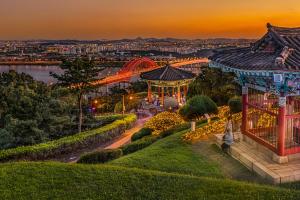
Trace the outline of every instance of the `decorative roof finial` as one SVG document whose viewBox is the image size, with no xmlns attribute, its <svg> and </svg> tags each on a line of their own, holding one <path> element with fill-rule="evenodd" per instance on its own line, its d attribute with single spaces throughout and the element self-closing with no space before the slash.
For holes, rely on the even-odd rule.
<svg viewBox="0 0 300 200">
<path fill-rule="evenodd" d="M 268 29 L 272 28 L 272 25 L 269 23 L 267 23 L 267 27 Z"/>
</svg>

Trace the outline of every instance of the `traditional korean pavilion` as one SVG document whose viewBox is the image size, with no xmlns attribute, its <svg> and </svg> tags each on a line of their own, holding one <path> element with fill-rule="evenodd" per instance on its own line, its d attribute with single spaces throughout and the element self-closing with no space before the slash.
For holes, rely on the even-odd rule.
<svg viewBox="0 0 300 200">
<path fill-rule="evenodd" d="M 265 147 L 276 155 L 275 158 L 278 162 L 287 162 L 297 157 L 295 154 L 300 153 L 300 54 L 300 28 L 293 28 L 277 27 L 267 23 L 267 33 L 260 39 L 249 47 L 243 48 L 237 48 L 218 51 L 211 57 L 210 67 L 221 68 L 222 70 L 235 73 L 238 81 L 242 87 L 243 110 L 242 113 L 242 135 L 250 138 L 260 145 Z"/>
<path fill-rule="evenodd" d="M 152 102 L 152 89 L 156 87 L 158 92 L 161 99 L 162 105 L 164 104 L 164 100 L 166 93 L 170 88 L 172 91 L 172 96 L 174 96 L 176 91 L 177 101 L 180 105 L 182 102 L 181 103 L 182 89 L 183 91 L 183 95 L 186 96 L 189 82 L 190 84 L 196 76 L 196 75 L 190 72 L 178 68 L 174 68 L 168 64 L 166 66 L 146 72 L 142 73 L 140 77 L 144 80 L 146 80 L 148 84 L 148 102 Z"/>
</svg>

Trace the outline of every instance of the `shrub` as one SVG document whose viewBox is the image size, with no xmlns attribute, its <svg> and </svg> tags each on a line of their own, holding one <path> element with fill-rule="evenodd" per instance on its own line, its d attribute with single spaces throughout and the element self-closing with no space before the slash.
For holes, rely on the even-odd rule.
<svg viewBox="0 0 300 200">
<path fill-rule="evenodd" d="M 115 105 L 114 110 L 115 113 L 119 113 L 123 111 L 123 106 L 121 101 L 119 102 Z"/>
<path fill-rule="evenodd" d="M 131 141 L 135 141 L 144 137 L 144 136 L 151 135 L 152 131 L 152 129 L 148 128 L 142 128 L 141 130 L 133 134 L 131 138 Z"/>
<path fill-rule="evenodd" d="M 123 154 L 126 155 L 135 152 L 144 148 L 150 145 L 158 140 L 159 138 L 158 136 L 150 135 L 151 136 L 147 136 L 139 140 L 133 142 L 129 144 L 122 147 Z"/>
<path fill-rule="evenodd" d="M 158 135 L 163 131 L 168 129 L 176 125 L 180 124 L 184 122 L 180 115 L 176 113 L 166 112 L 162 112 L 153 117 L 148 121 L 146 122 L 144 127 L 149 128 L 153 130 L 153 133 L 151 134 Z"/>
<path fill-rule="evenodd" d="M 230 112 L 233 114 L 238 113 L 242 111 L 242 102 L 241 97 L 236 96 L 232 98 L 228 101 L 228 105 L 230 108 Z"/>
<path fill-rule="evenodd" d="M 167 130 L 163 131 L 160 133 L 160 137 L 162 138 L 172 135 L 173 133 L 180 132 L 182 131 L 190 128 L 190 125 L 188 123 L 185 123 L 181 124 L 174 126 L 171 128 Z"/>
<path fill-rule="evenodd" d="M 122 156 L 123 154 L 122 150 L 120 149 L 107 149 L 97 152 L 88 153 L 80 157 L 80 159 L 76 162 L 79 163 L 93 164 L 98 163 L 104 163 L 108 161 L 116 159 Z"/>
<path fill-rule="evenodd" d="M 190 120 L 200 119 L 203 115 L 207 113 L 208 114 L 214 113 L 215 115 L 218 111 L 217 104 L 208 97 L 203 95 L 197 95 L 188 100 L 187 104 L 181 108 L 179 112 L 181 116 L 183 116 L 185 119 Z"/>
<path fill-rule="evenodd" d="M 126 110 L 124 111 L 130 111 L 134 109 L 137 110 L 139 107 L 141 103 L 141 99 L 140 101 L 137 97 L 134 97 L 134 98 L 130 100 L 128 98 L 130 97 L 127 97 L 126 101 L 125 99 L 125 108 Z M 118 101 L 120 102 L 116 103 L 114 110 L 115 113 L 119 113 L 123 111 L 123 105 L 122 101 Z"/>
<path fill-rule="evenodd" d="M 190 129 L 190 124 L 188 123 L 182 123 L 184 124 L 180 124 L 173 127 L 167 130 L 161 132 L 159 136 L 162 138 L 172 135 L 172 134 L 180 132 L 185 130 Z M 207 120 L 205 119 L 202 120 L 196 122 L 197 127 L 198 126 L 203 125 L 201 124 L 207 123 Z"/>
</svg>

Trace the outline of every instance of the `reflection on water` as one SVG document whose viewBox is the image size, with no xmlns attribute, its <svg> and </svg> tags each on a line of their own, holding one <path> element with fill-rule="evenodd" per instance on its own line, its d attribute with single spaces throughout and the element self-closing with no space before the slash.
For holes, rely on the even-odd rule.
<svg viewBox="0 0 300 200">
<path fill-rule="evenodd" d="M 13 70 L 19 73 L 24 73 L 28 74 L 34 78 L 35 80 L 42 81 L 48 84 L 50 83 L 54 83 L 57 81 L 52 77 L 51 77 L 49 73 L 52 72 L 59 74 L 63 74 L 63 70 L 61 70 L 59 66 L 50 66 L 32 65 L 0 65 L 0 73 L 4 72 L 8 72 L 9 70 Z M 116 68 L 108 67 L 99 73 L 99 78 L 103 78 L 116 73 L 119 69 L 120 68 Z"/>
<path fill-rule="evenodd" d="M 59 74 L 62 74 L 63 72 L 64 71 L 60 69 L 59 66 L 48 66 L 30 65 L 9 65 L 11 66 L 5 65 L 1 65 L 0 68 L 0 73 L 4 72 L 8 72 L 9 70 L 13 70 L 19 73 L 23 73 L 21 72 L 28 74 L 34 78 L 35 80 L 42 81 L 46 83 L 54 83 L 55 81 L 56 80 L 52 77 L 51 77 L 49 73 L 52 72 Z"/>
</svg>

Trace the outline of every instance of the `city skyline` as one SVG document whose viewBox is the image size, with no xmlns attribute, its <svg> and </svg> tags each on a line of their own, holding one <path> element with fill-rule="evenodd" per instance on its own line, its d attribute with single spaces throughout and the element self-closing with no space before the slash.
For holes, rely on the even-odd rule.
<svg viewBox="0 0 300 200">
<path fill-rule="evenodd" d="M 278 26 L 299 27 L 300 23 L 298 20 L 300 16 L 300 2 L 296 0 L 290 0 L 284 1 L 275 0 L 263 1 L 255 0 L 247 2 L 235 0 L 222 1 L 214 0 L 185 0 L 187 1 L 174 0 L 158 1 L 160 0 L 147 1 L 129 0 L 125 1 L 115 0 L 43 0 L 45 1 L 31 0 L 24 1 L 18 0 L 0 0 L 0 25 L 2 29 L 0 33 L 0 39 L 4 40 L 9 39 L 84 39 L 88 40 L 99 39 L 120 39 L 124 38 L 149 37 L 163 38 L 167 37 L 193 39 L 200 38 L 218 38 L 222 37 L 231 38 L 259 38 L 266 30 L 265 24 L 269 22 L 274 25 Z"/>
</svg>

